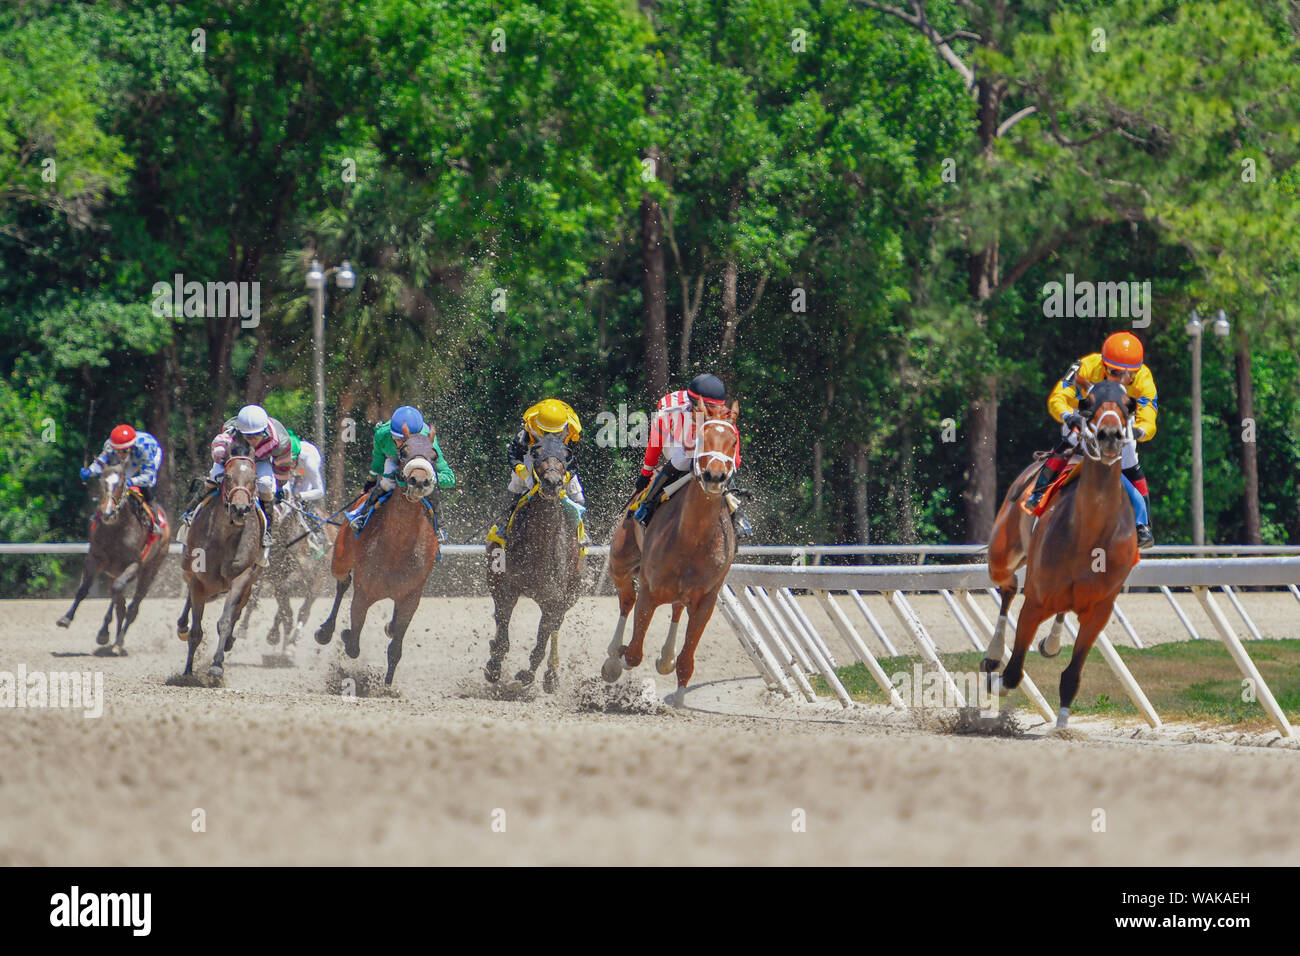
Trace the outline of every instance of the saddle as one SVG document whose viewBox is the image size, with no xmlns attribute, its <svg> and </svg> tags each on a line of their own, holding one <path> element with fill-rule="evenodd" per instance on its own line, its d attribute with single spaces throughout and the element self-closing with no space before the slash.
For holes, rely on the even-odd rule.
<svg viewBox="0 0 1300 956">
<path fill-rule="evenodd" d="M 663 488 L 659 498 L 659 504 L 665 503 L 692 478 L 691 471 L 687 472 Z M 654 483 L 653 479 L 646 487 L 632 497 L 627 506 L 626 511 L 633 514 L 643 503 Z"/>
<path fill-rule="evenodd" d="M 515 505 L 507 521 L 503 534 L 498 524 L 493 524 L 486 537 L 488 543 L 506 550 L 508 537 L 514 522 L 524 507 L 537 492 L 540 486 L 534 483 L 523 495 Z M 586 541 L 584 519 L 579 514 L 576 529 L 580 546 Z M 583 545 L 580 549 L 580 555 L 585 556 L 588 550 Z M 571 515 L 575 513 L 566 508 Z"/>
<path fill-rule="evenodd" d="M 1066 465 L 1058 476 L 1046 489 L 1038 505 L 1032 512 L 1034 517 L 1041 517 L 1045 512 L 1059 491 L 1065 486 L 1077 478 L 1080 472 L 1078 464 L 1071 462 Z"/>
</svg>

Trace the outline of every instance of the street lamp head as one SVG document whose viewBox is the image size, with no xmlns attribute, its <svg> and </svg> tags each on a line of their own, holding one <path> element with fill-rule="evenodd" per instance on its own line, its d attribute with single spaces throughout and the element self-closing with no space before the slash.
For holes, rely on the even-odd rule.
<svg viewBox="0 0 1300 956">
<path fill-rule="evenodd" d="M 324 282 L 324 275 L 319 260 L 313 259 L 309 270 L 306 276 L 306 286 L 308 289 L 315 290 L 323 288 Z"/>
<path fill-rule="evenodd" d="M 1198 313 L 1194 310 L 1185 326 L 1186 333 L 1192 337 L 1197 337 L 1201 335 L 1202 329 L 1202 323 Z"/>
<path fill-rule="evenodd" d="M 1213 324 L 1213 330 L 1215 334 L 1221 337 L 1226 337 L 1230 331 L 1230 324 L 1228 319 L 1224 310 L 1220 309 Z"/>
<path fill-rule="evenodd" d="M 356 280 L 356 276 L 352 269 L 348 260 L 344 260 L 341 267 L 336 276 L 336 283 L 340 289 L 348 290 L 353 288 Z"/>
</svg>

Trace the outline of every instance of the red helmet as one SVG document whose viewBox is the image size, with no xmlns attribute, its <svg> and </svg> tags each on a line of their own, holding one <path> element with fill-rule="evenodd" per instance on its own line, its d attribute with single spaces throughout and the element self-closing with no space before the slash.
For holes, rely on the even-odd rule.
<svg viewBox="0 0 1300 956">
<path fill-rule="evenodd" d="M 109 438 L 110 444 L 114 449 L 123 450 L 129 448 L 134 444 L 136 437 L 136 431 L 130 424 L 122 424 L 115 427 L 111 432 Z"/>
<path fill-rule="evenodd" d="M 1115 368 L 1127 370 L 1136 370 L 1142 367 L 1144 359 L 1143 346 L 1136 336 L 1128 332 L 1116 332 L 1108 337 L 1103 344 L 1102 355 L 1104 364 Z"/>
</svg>

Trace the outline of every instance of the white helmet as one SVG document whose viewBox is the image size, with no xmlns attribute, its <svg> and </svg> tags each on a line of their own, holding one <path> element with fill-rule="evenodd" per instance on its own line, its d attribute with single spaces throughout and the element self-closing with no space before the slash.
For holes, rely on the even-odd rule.
<svg viewBox="0 0 1300 956">
<path fill-rule="evenodd" d="M 237 430 L 242 434 L 247 435 L 258 434 L 267 430 L 269 423 L 269 419 L 265 410 L 259 405 L 245 405 L 239 412 L 236 421 Z"/>
</svg>

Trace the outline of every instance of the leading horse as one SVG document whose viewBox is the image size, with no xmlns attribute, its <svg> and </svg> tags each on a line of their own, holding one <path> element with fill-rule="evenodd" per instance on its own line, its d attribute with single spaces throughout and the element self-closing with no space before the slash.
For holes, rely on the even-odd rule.
<svg viewBox="0 0 1300 956">
<path fill-rule="evenodd" d="M 315 633 L 318 644 L 330 643 L 342 599 L 351 584 L 354 588 L 350 611 L 350 626 L 341 633 L 345 653 L 354 660 L 360 653 L 360 636 L 371 604 L 389 597 L 394 601 L 394 612 L 384 631 L 390 639 L 385 683 L 390 686 L 402 654 L 404 635 L 420 602 L 422 590 L 438 556 L 439 544 L 430 514 L 431 505 L 424 499 L 436 489 L 432 435 L 412 435 L 404 428 L 405 441 L 399 451 L 398 472 L 403 483 L 389 492 L 387 500 L 376 505 L 359 534 L 348 527 L 341 528 L 334 543 L 331 571 L 337 583 L 335 599 L 328 618 Z M 355 508 L 363 499 L 359 496 L 350 507 Z"/>
<path fill-rule="evenodd" d="M 221 486 L 222 508 L 209 500 L 202 504 L 188 532 L 182 559 L 182 569 L 187 588 L 186 603 L 177 624 L 178 637 L 188 641 L 188 652 L 184 675 L 192 675 L 194 656 L 203 638 L 202 621 L 205 605 L 224 592 L 227 596 L 217 627 L 217 642 L 208 675 L 217 679 L 224 675 L 224 655 L 232 649 L 235 639 L 234 628 L 246 604 L 258 574 L 262 535 L 261 518 L 257 513 L 256 467 L 252 458 L 242 454 L 227 458 Z"/>
<path fill-rule="evenodd" d="M 534 483 L 525 501 L 521 503 L 508 527 L 505 547 L 489 542 L 486 557 L 489 590 L 494 602 L 496 637 L 490 644 L 490 658 L 485 669 L 485 679 L 495 684 L 500 678 L 502 661 L 509 648 L 509 621 L 521 595 L 536 601 L 542 613 L 535 647 L 529 657 L 529 668 L 516 673 L 516 680 L 525 685 L 532 683 L 550 640 L 550 652 L 542 689 L 553 694 L 558 678 L 558 633 L 566 614 L 576 602 L 579 593 L 583 559 L 576 532 L 567 515 L 563 497 L 570 477 L 567 467 L 571 453 L 561 435 L 545 434 L 532 451 Z"/>
<path fill-rule="evenodd" d="M 1068 610 L 1076 613 L 1080 624 L 1071 659 L 1060 677 L 1057 728 L 1065 728 L 1087 654 L 1109 618 L 1116 599 L 1138 557 L 1135 516 L 1121 481 L 1121 453 L 1125 444 L 1134 441 L 1130 416 L 1134 404 L 1119 384 L 1105 380 L 1093 386 L 1085 400 L 1087 419 L 1078 442 L 1083 458 L 1077 479 L 1058 490 L 1030 534 L 1027 549 L 1023 548 L 1024 530 L 1032 519 L 1020 512 L 1019 499 L 1027 489 L 1031 467 L 1012 484 L 1000 509 L 990 547 L 990 572 L 1002 595 L 1002 616 L 981 668 L 992 674 L 1001 666 L 1005 615 L 1015 591 L 1015 571 L 1022 562 L 1026 567 L 1024 602 L 1017 624 L 1013 650 L 1000 678 L 1001 693 L 1008 693 L 1021 683 L 1025 655 L 1041 622 L 1056 614 L 1059 621 Z"/>
<path fill-rule="evenodd" d="M 109 627 L 115 611 L 117 615 L 116 637 L 112 646 L 95 653 L 125 656 L 124 640 L 127 630 L 138 614 L 139 608 L 166 556 L 172 533 L 163 516 L 163 531 L 153 542 L 149 541 L 152 523 L 140 493 L 128 485 L 121 464 L 107 467 L 99 477 L 99 507 L 92 521 L 89 539 L 89 549 L 81 580 L 71 608 L 57 622 L 57 627 L 68 628 L 97 575 L 104 572 L 112 579 L 110 605 L 96 638 L 97 643 L 102 646 L 109 643 Z M 125 590 L 133 579 L 137 584 L 129 609 L 126 604 Z M 155 509 L 162 515 L 161 505 L 154 505 Z"/>
<path fill-rule="evenodd" d="M 668 702 L 680 707 L 693 672 L 695 651 L 736 553 L 735 532 L 725 497 L 726 484 L 735 472 L 735 457 L 739 449 L 738 404 L 734 400 L 728 409 L 706 406 L 702 413 L 697 410 L 692 470 L 685 487 L 658 508 L 645 529 L 627 512 L 610 545 L 610 574 L 620 596 L 620 616 L 601 671 L 605 681 L 616 681 L 625 667 L 637 667 L 642 659 L 644 638 L 656 607 L 666 603 L 673 607 L 668 637 L 657 662 L 657 672 L 666 675 L 676 669 L 678 685 Z M 690 612 L 683 649 L 674 662 L 676 632 L 683 609 Z M 632 643 L 621 645 L 627 617 L 635 609 Z"/>
</svg>

